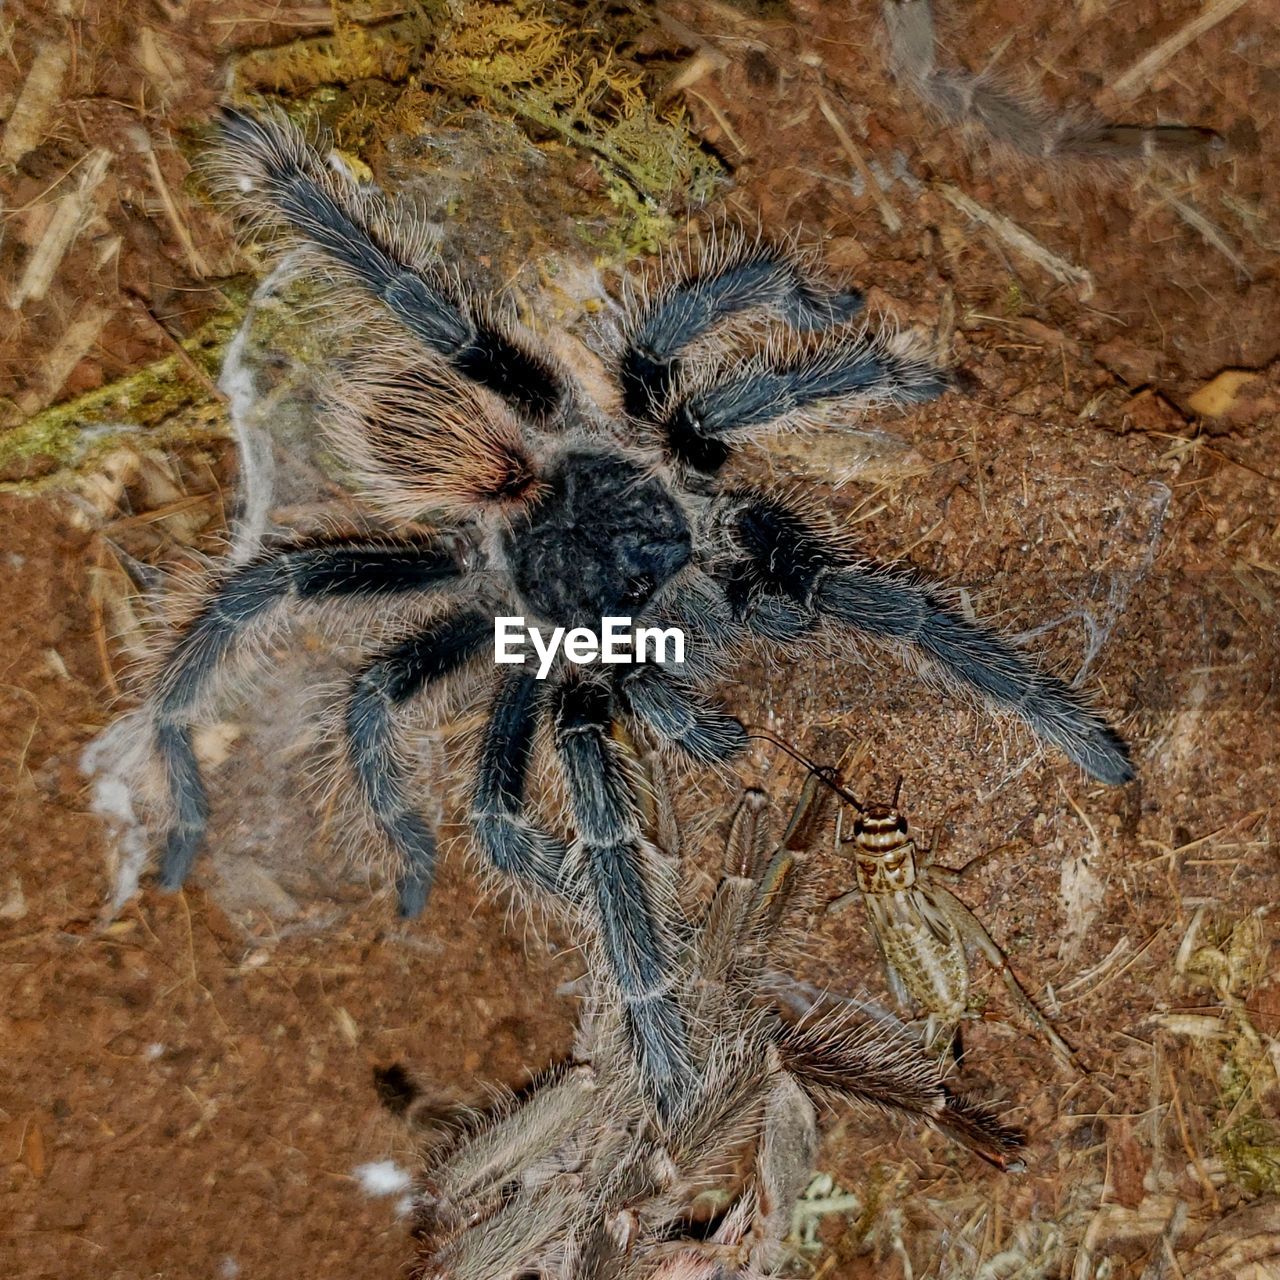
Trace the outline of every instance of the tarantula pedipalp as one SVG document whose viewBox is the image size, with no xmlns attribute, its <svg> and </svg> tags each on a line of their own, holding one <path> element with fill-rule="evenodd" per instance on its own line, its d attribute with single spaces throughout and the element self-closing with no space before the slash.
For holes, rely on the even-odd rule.
<svg viewBox="0 0 1280 1280">
<path fill-rule="evenodd" d="M 722 249 L 635 308 L 615 370 L 621 406 L 610 417 L 532 335 L 473 297 L 432 258 L 384 195 L 334 167 L 282 115 L 227 112 L 222 129 L 223 185 L 244 213 L 291 238 L 295 267 L 330 280 L 366 337 L 333 384 L 327 418 L 335 445 L 363 481 L 371 502 L 392 518 L 433 514 L 455 523 L 437 536 L 302 541 L 222 574 L 163 660 L 148 705 L 172 814 L 160 873 L 166 887 L 181 886 L 204 837 L 210 811 L 191 732 L 237 652 L 288 603 L 358 611 L 432 599 L 439 612 L 369 659 L 350 684 L 340 728 L 357 795 L 400 860 L 401 911 L 413 915 L 425 904 L 436 859 L 435 835 L 414 800 L 396 716 L 460 673 L 486 667 L 496 616 L 521 615 L 543 627 L 599 625 L 605 616 L 680 625 L 688 635 L 684 662 L 577 670 L 561 660 L 542 683 L 525 667 L 499 673 L 475 766 L 470 818 L 475 845 L 510 881 L 565 901 L 599 932 L 629 1016 L 638 1056 L 660 1106 L 675 1108 L 688 1071 L 686 1027 L 669 991 L 670 949 L 654 899 L 665 891 L 612 735 L 615 722 L 703 763 L 728 760 L 745 744 L 741 723 L 702 700 L 719 663 L 753 639 L 785 646 L 825 633 L 833 643 L 865 635 L 911 653 L 939 677 L 1017 715 L 1093 775 L 1116 784 L 1132 776 L 1124 744 L 1077 696 L 990 631 L 963 618 L 910 576 L 852 559 L 838 539 L 776 497 L 721 487 L 716 474 L 737 441 L 780 426 L 823 422 L 874 403 L 924 401 L 945 387 L 936 367 L 905 345 L 852 325 L 861 298 L 810 278 L 785 251 L 743 240 Z M 571 845 L 530 819 L 528 781 L 538 727 L 547 722 L 571 809 Z M 689 350 L 713 341 L 723 322 L 757 311 L 804 340 L 769 344 L 750 358 L 688 361 Z"/>
<path fill-rule="evenodd" d="M 780 846 L 769 838 L 765 796 L 756 790 L 743 793 L 730 826 L 719 884 L 698 918 L 681 916 L 673 929 L 674 996 L 689 1014 L 693 1101 L 677 1122 L 655 1115 L 634 1064 L 621 1006 L 598 956 L 592 956 L 573 1058 L 498 1105 L 460 1117 L 438 1116 L 445 1137 L 427 1150 L 414 1210 L 417 1280 L 752 1280 L 783 1273 L 795 1204 L 811 1179 L 817 1154 L 819 1108 L 850 1103 L 934 1125 L 1002 1169 L 1017 1165 L 1022 1140 L 985 1105 L 947 1089 L 939 1066 L 906 1034 L 850 1024 L 838 1011 L 787 1023 L 767 995 L 770 972 L 787 969 L 798 920 L 803 855 L 828 815 L 830 791 L 810 778 Z M 647 819 L 646 828 L 661 845 L 656 824 Z M 647 777 L 660 773 L 651 758 Z"/>
</svg>

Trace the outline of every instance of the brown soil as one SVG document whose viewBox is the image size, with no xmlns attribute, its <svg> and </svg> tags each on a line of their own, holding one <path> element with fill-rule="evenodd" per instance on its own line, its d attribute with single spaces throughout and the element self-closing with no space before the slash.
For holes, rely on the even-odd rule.
<svg viewBox="0 0 1280 1280">
<path fill-rule="evenodd" d="M 1122 72 L 1201 11 L 1192 0 L 1037 9 L 993 0 L 952 7 L 943 57 L 973 67 L 1023 68 L 1045 96 L 1145 122 L 1170 119 L 1215 127 L 1230 145 L 1204 170 L 1057 171 L 1013 162 L 936 125 L 887 74 L 876 8 L 805 1 L 760 5 L 666 5 L 648 50 L 691 69 L 684 100 L 699 133 L 735 171 L 725 206 L 778 232 L 798 228 L 887 312 L 937 334 L 966 391 L 879 425 L 912 445 L 862 482 L 831 486 L 832 442 L 788 439 L 743 464 L 756 477 L 808 477 L 869 552 L 974 591 L 977 610 L 1018 632 L 1053 624 L 1033 642 L 1072 676 L 1090 655 L 1086 682 L 1134 745 L 1140 781 L 1119 792 L 1087 785 L 1055 756 L 1026 765 L 1028 739 L 882 665 L 831 657 L 738 674 L 722 695 L 743 719 L 830 751 L 855 738 L 876 744 L 862 787 L 883 790 L 904 774 L 906 806 L 951 866 L 1000 845 L 961 890 L 1092 1071 L 1087 1081 L 1060 1076 L 981 961 L 974 962 L 990 1016 L 965 1027 L 965 1082 L 995 1091 L 1030 1135 L 1029 1173 L 1007 1177 L 971 1164 L 944 1140 L 855 1116 L 833 1116 L 820 1167 L 862 1199 L 862 1213 L 819 1222 L 821 1277 L 1020 1275 L 1194 1276 L 1202 1258 L 1274 1231 L 1280 1183 L 1280 937 L 1266 912 L 1275 898 L 1280 691 L 1280 256 L 1280 55 L 1265 4 L 1248 4 L 1174 55 L 1127 104 L 1107 96 Z M 277 852 L 269 891 L 236 895 L 217 851 L 179 897 L 145 887 L 114 916 L 106 910 L 122 854 L 91 806 L 80 756 L 128 697 L 126 637 L 137 609 L 120 558 L 169 564 L 190 548 L 217 549 L 234 471 L 233 448 L 216 434 L 163 455 L 144 450 L 32 491 L 60 462 L 37 453 L 8 468 L 0 510 L 0 707 L 0 1272 L 25 1277 L 394 1276 L 409 1256 L 395 1197 L 372 1198 L 353 1171 L 368 1162 L 411 1159 L 409 1141 L 379 1107 L 371 1068 L 401 1059 L 434 1084 L 472 1095 L 490 1082 L 515 1083 L 569 1048 L 575 957 L 481 889 L 456 846 L 445 861 L 426 919 L 396 923 L 386 891 L 317 858 L 310 837 Z M 324 6 L 94 1 L 15 8 L 1 23 L 0 109 L 11 132 L 40 51 L 62 68 L 30 147 L 6 158 L 2 281 L 11 298 L 48 231 L 52 205 L 101 146 L 110 160 L 87 200 L 81 233 L 12 324 L 0 372 L 6 427 L 158 359 L 222 306 L 225 279 L 246 265 L 221 218 L 199 200 L 171 136 L 209 120 L 227 52 L 324 29 Z M 817 921 L 801 977 L 844 994 L 886 997 L 860 908 Z M 1093 279 L 1093 293 L 1059 283 L 947 202 L 943 185 L 1002 215 Z M 251 841 L 260 799 L 240 769 L 214 836 L 226 850 Z M 713 850 L 737 781 L 710 779 L 687 817 Z M 787 806 L 801 775 L 761 754 L 741 770 Z M 900 153 L 910 174 L 882 191 L 901 227 L 853 176 L 864 163 L 889 176 Z M 589 165 L 568 153 L 560 172 L 578 177 L 566 209 L 594 196 Z M 267 764 L 304 773 L 308 730 Z M 821 854 L 820 893 L 840 893 L 848 869 Z M 1229 368 L 1251 372 L 1215 403 L 1204 386 Z"/>
</svg>

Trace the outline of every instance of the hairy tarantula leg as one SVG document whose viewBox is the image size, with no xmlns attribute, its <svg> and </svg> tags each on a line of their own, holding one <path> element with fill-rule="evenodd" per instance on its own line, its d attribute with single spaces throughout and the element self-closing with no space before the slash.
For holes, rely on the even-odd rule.
<svg viewBox="0 0 1280 1280">
<path fill-rule="evenodd" d="M 589 1064 L 558 1065 L 541 1074 L 518 1098 L 510 1094 L 500 1098 L 477 1129 L 463 1130 L 466 1138 L 450 1149 L 442 1150 L 428 1166 L 428 1181 L 448 1189 L 450 1199 L 457 1203 L 468 1197 L 496 1198 L 506 1187 L 562 1145 L 599 1103 L 599 1082 L 595 1070 Z"/>
<path fill-rule="evenodd" d="M 474 838 L 496 870 L 555 894 L 576 896 L 565 880 L 566 847 L 547 832 L 538 829 L 524 816 L 525 788 L 539 709 L 539 683 L 533 675 L 520 672 L 507 676 L 494 699 L 480 752 L 470 818 Z"/>
<path fill-rule="evenodd" d="M 311 546 L 275 553 L 231 571 L 215 586 L 207 602 L 181 635 L 164 663 L 151 704 L 155 750 L 163 767 L 173 814 L 161 863 L 161 886 L 174 891 L 183 885 L 208 828 L 209 804 L 191 741 L 191 726 L 201 702 L 211 690 L 240 636 L 276 607 L 290 600 L 346 599 L 365 603 L 390 596 L 437 589 L 462 573 L 453 540 L 440 539 L 418 545 L 353 541 Z"/>
<path fill-rule="evenodd" d="M 629 781 L 611 743 L 611 698 L 605 685 L 575 678 L 561 686 L 555 715 L 556 741 L 599 923 L 601 944 L 625 1008 L 625 1017 L 639 1069 L 664 1118 L 677 1116 L 693 1082 L 687 1029 L 679 1006 L 670 989 L 674 976 L 671 948 L 659 915 L 663 887 L 657 883 L 659 855 L 642 836 Z"/>
<path fill-rule="evenodd" d="M 436 834 L 408 798 L 410 775 L 395 736 L 394 710 L 416 696 L 428 685 L 454 673 L 479 652 L 492 630 L 492 620 L 477 612 L 468 611 L 446 616 L 373 659 L 353 680 L 345 709 L 345 734 L 349 758 L 360 794 L 378 826 L 404 861 L 397 883 L 400 915 L 410 918 L 421 913 L 429 894 L 436 858 Z"/>
<path fill-rule="evenodd" d="M 618 688 L 629 709 L 660 739 L 677 747 L 699 762 L 714 764 L 727 760 L 746 746 L 746 730 L 736 718 L 708 706 L 685 682 L 655 665 L 636 665 L 620 678 Z"/>
<path fill-rule="evenodd" d="M 944 1101 L 943 1110 L 931 1121 L 938 1130 L 967 1148 L 1000 1170 L 1007 1172 L 1025 1172 L 1026 1166 L 1021 1157 L 1025 1144 L 1022 1132 L 1003 1123 L 994 1107 L 983 1099 L 968 1093 L 956 1093 L 943 1084 L 942 1091 Z"/>
<path fill-rule="evenodd" d="M 358 183 L 330 164 L 282 113 L 254 114 L 227 107 L 222 114 L 222 167 L 227 173 L 226 189 L 244 209 L 274 225 L 281 225 L 322 254 L 350 280 L 375 298 L 429 349 L 447 360 L 459 374 L 493 391 L 524 412 L 540 418 L 553 413 L 564 393 L 562 378 L 552 364 L 514 340 L 503 328 L 477 315 L 457 286 L 441 271 L 423 268 L 385 195 L 370 185 Z"/>
<path fill-rule="evenodd" d="M 751 1262 L 769 1274 L 778 1274 L 787 1256 L 785 1241 L 792 1228 L 795 1207 L 812 1179 L 817 1166 L 819 1142 L 817 1114 L 812 1100 L 797 1078 L 778 1070 L 764 1099 L 761 1140 L 756 1169 L 759 1203 L 757 1232 L 764 1238 L 751 1252 Z"/>
<path fill-rule="evenodd" d="M 700 471 L 714 471 L 726 460 L 729 443 L 751 433 L 810 423 L 816 408 L 827 414 L 849 414 L 875 405 L 920 403 L 937 397 L 947 389 L 947 379 L 932 360 L 878 334 L 864 332 L 840 337 L 810 351 L 788 356 L 756 358 L 722 374 L 709 384 L 689 389 L 665 410 L 661 426 L 673 456 Z"/>
<path fill-rule="evenodd" d="M 983 1158 L 1003 1169 L 1013 1168 L 1023 1145 L 1022 1134 L 1002 1123 L 992 1109 L 968 1096 L 953 1094 L 943 1085 L 936 1062 L 922 1054 L 918 1045 L 906 1036 L 887 1036 L 880 1028 L 849 1027 L 840 1016 L 829 1016 L 795 1026 L 779 1026 L 774 1039 L 782 1064 L 810 1093 L 829 1102 L 838 1101 L 913 1115 L 944 1130 Z"/>
<path fill-rule="evenodd" d="M 915 648 L 945 680 L 974 691 L 1021 718 L 1039 738 L 1056 746 L 1090 775 L 1112 785 L 1122 785 L 1134 776 L 1127 749 L 1118 735 L 1062 680 L 1037 670 L 1026 657 L 996 633 L 953 612 L 931 591 L 903 574 L 852 563 L 839 546 L 810 529 L 797 514 L 778 504 L 760 498 L 742 502 L 733 517 L 733 535 L 747 559 L 729 585 L 733 601 L 752 626 L 751 610 L 762 600 L 777 615 L 780 601 L 790 602 L 796 628 L 829 620 L 871 636 Z M 766 622 L 777 634 L 780 618 L 766 613 Z"/>
<path fill-rule="evenodd" d="M 757 308 L 770 308 L 796 330 L 815 331 L 848 322 L 862 310 L 863 296 L 858 290 L 837 291 L 805 275 L 793 257 L 779 247 L 744 240 L 719 262 L 703 270 L 695 269 L 651 301 L 629 326 L 619 370 L 625 409 L 632 417 L 655 419 L 662 409 L 678 371 L 680 353 L 718 323 L 732 315 Z"/>
</svg>

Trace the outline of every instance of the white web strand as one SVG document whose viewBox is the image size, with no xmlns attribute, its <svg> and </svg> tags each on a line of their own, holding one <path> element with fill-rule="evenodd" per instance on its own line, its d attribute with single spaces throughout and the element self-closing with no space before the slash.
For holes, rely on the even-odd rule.
<svg viewBox="0 0 1280 1280">
<path fill-rule="evenodd" d="M 108 871 L 112 882 L 110 896 L 103 906 L 99 924 L 104 927 L 116 918 L 126 903 L 136 895 L 151 849 L 151 836 L 135 809 L 134 799 L 138 792 L 140 773 L 146 767 L 141 718 L 135 712 L 117 720 L 90 741 L 81 754 L 79 765 L 81 773 L 90 780 L 89 809 L 103 821 L 108 833 Z"/>
<path fill-rule="evenodd" d="M 270 512 L 274 501 L 276 470 L 273 437 L 262 421 L 263 400 L 251 353 L 253 327 L 264 302 L 274 297 L 275 290 L 296 268 L 295 253 L 286 255 L 254 291 L 241 324 L 227 350 L 217 386 L 227 396 L 229 420 L 234 433 L 238 451 L 240 495 L 237 514 L 232 527 L 228 561 L 236 566 L 252 560 L 259 550 L 271 526 Z"/>
</svg>

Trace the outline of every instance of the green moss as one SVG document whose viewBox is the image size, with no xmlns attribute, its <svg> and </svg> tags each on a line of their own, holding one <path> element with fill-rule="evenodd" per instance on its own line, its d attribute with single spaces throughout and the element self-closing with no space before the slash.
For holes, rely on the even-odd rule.
<svg viewBox="0 0 1280 1280">
<path fill-rule="evenodd" d="M 1238 1014 L 1236 1034 L 1228 1041 L 1228 1053 L 1219 1070 L 1220 1105 L 1230 1123 L 1214 1134 L 1214 1148 L 1231 1178 L 1250 1195 L 1280 1194 L 1280 1128 L 1275 1119 L 1264 1112 L 1260 1096 L 1266 1090 L 1260 1087 L 1260 1076 L 1266 1079 L 1272 1072 L 1270 1056 L 1247 1020 Z"/>
<path fill-rule="evenodd" d="M 1233 1180 L 1251 1195 L 1280 1194 L 1280 1128 L 1271 1120 L 1258 1114 L 1250 1114 L 1217 1135 L 1215 1145 L 1219 1156 Z"/>
<path fill-rule="evenodd" d="M 723 175 L 718 162 L 696 142 L 679 108 L 657 109 L 646 94 L 641 71 L 600 40 L 598 31 L 575 24 L 572 12 L 531 3 L 472 3 L 462 5 L 450 27 L 439 34 L 423 68 L 423 79 L 462 96 L 480 99 L 499 112 L 511 114 L 596 157 L 607 175 L 624 178 L 641 202 L 697 203 L 707 198 Z"/>
<path fill-rule="evenodd" d="M 421 0 L 407 13 L 380 0 L 358 4 L 338 3 L 333 32 L 242 55 L 235 64 L 236 91 L 282 93 L 291 109 L 301 94 L 335 130 L 341 147 L 370 158 L 393 136 L 419 135 L 444 99 L 476 103 L 497 118 L 518 121 L 535 142 L 554 141 L 595 158 L 612 224 L 603 232 L 586 232 L 584 241 L 614 261 L 653 250 L 671 238 L 676 226 L 671 209 L 705 203 L 725 176 L 717 160 L 698 143 L 680 108 L 655 106 L 653 73 L 625 56 L 619 47 L 649 24 L 645 17 L 600 11 L 593 5 L 562 0 L 463 0 L 447 6 L 442 0 Z"/>
<path fill-rule="evenodd" d="M 0 437 L 0 473 L 11 476 L 38 462 L 37 475 L 45 481 L 51 473 L 75 467 L 121 440 L 146 435 L 162 440 L 208 437 L 224 431 L 223 407 L 207 381 L 216 378 L 226 346 L 242 319 L 243 306 L 239 302 L 212 318 L 182 345 L 191 363 L 174 353 L 108 385 L 37 413 Z M 26 482 L 19 480 L 6 484 L 5 488 L 24 487 Z"/>
<path fill-rule="evenodd" d="M 1255 911 L 1240 919 L 1211 921 L 1204 929 L 1203 942 L 1189 957 L 1183 973 L 1191 984 L 1212 990 L 1224 1009 L 1223 1025 L 1230 1030 L 1225 1039 L 1212 1042 L 1221 1118 L 1212 1138 L 1215 1150 L 1229 1176 L 1249 1195 L 1280 1194 L 1280 1126 L 1264 1101 L 1276 1072 L 1265 1043 L 1249 1017 L 1247 996 L 1266 974 L 1268 950 L 1263 911 Z"/>
<path fill-rule="evenodd" d="M 350 16 L 355 6 L 337 7 L 338 20 L 332 32 L 291 41 L 287 44 L 244 52 L 235 58 L 232 65 L 233 94 L 270 93 L 296 97 L 321 87 L 364 80 L 404 81 L 420 60 L 430 27 L 419 12 L 391 20 L 362 22 Z"/>
<path fill-rule="evenodd" d="M 708 200 L 724 176 L 719 164 L 697 141 L 679 108 L 655 105 L 655 74 L 622 51 L 650 23 L 647 16 L 569 0 L 410 0 L 336 0 L 332 32 L 242 54 L 234 62 L 235 94 L 278 93 L 287 111 L 319 117 L 334 128 L 341 148 L 375 162 L 392 137 L 418 136 L 463 101 L 474 104 L 536 152 L 560 151 L 561 184 L 572 196 L 565 244 L 579 239 L 610 266 L 660 248 L 678 230 L 673 211 Z M 226 428 L 219 400 L 188 362 L 175 354 L 67 403 L 45 410 L 0 437 L 0 475 L 23 488 L 80 465 L 123 439 L 144 435 L 154 441 L 211 436 Z M 191 361 L 210 379 L 216 378 L 225 347 L 243 316 L 243 297 L 183 345 Z M 601 176 L 597 189 L 576 180 L 574 152 L 592 156 Z M 197 150 L 206 139 L 195 130 L 186 145 Z M 464 203 L 449 221 L 472 215 Z M 501 151 L 490 162 L 502 166 Z"/>
<path fill-rule="evenodd" d="M 677 224 L 672 215 L 658 203 L 641 197 L 632 186 L 620 177 L 606 177 L 605 193 L 618 216 L 605 222 L 601 230 L 584 223 L 578 227 L 578 237 L 606 263 L 625 263 L 640 255 L 655 253 L 673 237 Z"/>
</svg>

